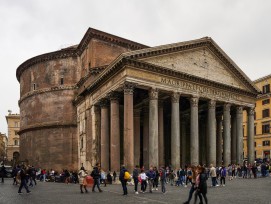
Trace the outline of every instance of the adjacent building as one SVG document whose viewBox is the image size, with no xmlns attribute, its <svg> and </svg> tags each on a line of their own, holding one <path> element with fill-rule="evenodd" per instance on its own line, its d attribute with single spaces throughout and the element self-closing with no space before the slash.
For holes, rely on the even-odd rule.
<svg viewBox="0 0 271 204">
<path fill-rule="evenodd" d="M 271 145 L 270 146 L 271 138 L 271 116 L 270 112 L 271 108 L 271 94 L 270 90 L 271 82 L 271 74 L 266 76 L 258 79 L 253 82 L 261 91 L 262 93 L 258 95 L 257 100 L 255 106 L 255 111 L 254 117 L 255 119 L 254 126 L 255 142 L 254 140 L 255 152 L 255 158 L 268 159 L 270 159 Z M 244 156 L 247 157 L 247 147 L 246 143 L 247 143 L 247 128 L 246 112 L 244 115 Z"/>
<path fill-rule="evenodd" d="M 0 132 L 0 161 L 2 161 L 6 160 L 6 156 L 7 142 L 7 138 L 6 134 Z"/>
<path fill-rule="evenodd" d="M 7 152 L 7 160 L 9 161 L 13 161 L 11 162 L 16 163 L 19 161 L 20 157 L 20 149 L 19 151 L 20 144 L 20 140 L 18 132 L 19 132 L 20 128 L 20 114 L 12 114 L 10 110 L 9 113 L 6 117 L 7 124 L 8 130 L 8 135 Z"/>
<path fill-rule="evenodd" d="M 152 166 L 172 165 L 175 169 L 185 164 L 225 164 L 241 162 L 243 158 L 243 110 L 248 111 L 248 156 L 250 161 L 254 161 L 254 107 L 259 90 L 252 82 L 219 46 L 209 37 L 183 42 L 159 46 L 151 47 L 91 28 L 90 27 L 79 44 L 68 48 L 34 57 L 26 61 L 17 68 L 17 78 L 20 83 L 20 98 L 19 102 L 21 118 L 20 139 L 20 151 L 22 160 L 28 160 L 31 164 L 45 168 L 63 169 L 61 168 L 77 169 L 82 165 L 90 169 L 99 161 L 104 170 L 119 171 L 121 164 L 125 164 L 130 171 L 136 165 Z"/>
</svg>

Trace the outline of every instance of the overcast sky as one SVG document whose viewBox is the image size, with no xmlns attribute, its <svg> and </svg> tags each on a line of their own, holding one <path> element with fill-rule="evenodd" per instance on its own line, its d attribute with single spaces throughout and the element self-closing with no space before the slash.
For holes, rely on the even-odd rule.
<svg viewBox="0 0 271 204">
<path fill-rule="evenodd" d="M 153 46 L 195 39 L 207 36 L 212 37 L 218 44 L 252 80 L 271 74 L 271 1 L 265 0 L 203 0 L 96 0 L 0 0 L 0 67 L 1 71 L 0 90 L 1 95 L 0 106 L 0 131 L 7 134 L 6 116 L 11 109 L 13 113 L 19 113 L 18 101 L 19 97 L 19 84 L 16 78 L 16 70 L 19 65 L 28 59 L 41 54 L 57 50 L 70 45 L 78 44 L 89 27 L 91 27 L 144 44 Z"/>
</svg>

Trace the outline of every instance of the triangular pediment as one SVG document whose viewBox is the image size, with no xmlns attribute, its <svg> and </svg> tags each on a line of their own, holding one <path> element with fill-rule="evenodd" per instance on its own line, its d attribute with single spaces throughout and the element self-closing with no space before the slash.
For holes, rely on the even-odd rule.
<svg viewBox="0 0 271 204">
<path fill-rule="evenodd" d="M 249 89 L 232 73 L 230 69 L 207 48 L 194 49 L 193 50 L 177 52 L 148 58 L 140 59 L 143 61 L 152 64 L 168 68 L 195 76 L 203 78 L 208 80 L 217 82 L 237 88 L 245 90 Z"/>
<path fill-rule="evenodd" d="M 144 49 L 123 54 L 124 57 L 137 60 L 158 66 L 168 68 L 178 72 L 188 74 L 193 76 L 222 84 L 247 91 L 255 94 L 260 93 L 258 89 L 246 75 L 227 55 L 211 38 L 207 37 L 200 39 L 184 42 L 165 45 Z"/>
</svg>

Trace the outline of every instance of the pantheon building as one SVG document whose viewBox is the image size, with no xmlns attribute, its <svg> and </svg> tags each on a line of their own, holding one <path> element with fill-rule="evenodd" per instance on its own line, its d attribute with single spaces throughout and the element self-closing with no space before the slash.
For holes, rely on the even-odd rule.
<svg viewBox="0 0 271 204">
<path fill-rule="evenodd" d="M 259 91 L 245 74 L 217 44 L 212 38 L 208 37 L 183 42 L 152 47 L 141 44 L 91 28 L 89 28 L 79 44 L 67 48 L 37 56 L 27 60 L 17 68 L 17 78 L 20 83 L 20 119 L 21 125 L 19 133 L 21 159 L 29 164 L 48 169 L 78 169 L 81 165 L 90 170 L 99 161 L 104 171 L 118 171 L 123 163 L 130 171 L 136 164 L 145 167 L 171 165 L 174 169 L 187 164 L 205 164 L 224 165 L 243 162 L 243 112 L 248 111 L 248 162 L 254 162 L 254 106 Z"/>
</svg>

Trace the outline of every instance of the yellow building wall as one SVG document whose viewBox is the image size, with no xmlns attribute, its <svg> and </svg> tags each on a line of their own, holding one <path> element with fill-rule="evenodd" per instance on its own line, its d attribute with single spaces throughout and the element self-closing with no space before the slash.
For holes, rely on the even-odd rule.
<svg viewBox="0 0 271 204">
<path fill-rule="evenodd" d="M 271 128 L 269 132 L 264 134 L 262 132 L 262 126 L 263 124 L 267 124 L 269 123 L 271 127 L 271 94 L 271 93 L 267 94 L 264 94 L 260 96 L 256 102 L 255 107 L 255 120 L 254 124 L 256 129 L 255 136 L 255 140 L 256 144 L 255 148 L 256 156 L 255 158 L 265 158 L 264 151 L 271 151 L 271 146 L 263 146 L 263 141 L 270 141 L 271 144 Z M 247 114 L 245 110 L 243 113 L 243 120 L 244 140 L 244 158 L 247 158 Z M 263 86 L 269 84 L 270 84 L 271 87 L 271 75 L 269 75 L 269 77 L 255 83 L 256 86 L 262 91 L 263 91 Z M 265 109 L 269 109 L 269 117 L 263 118 L 262 111 Z M 268 99 L 270 100 L 269 104 L 262 105 L 262 101 Z M 270 158 L 270 155 L 266 157 Z"/>
</svg>

